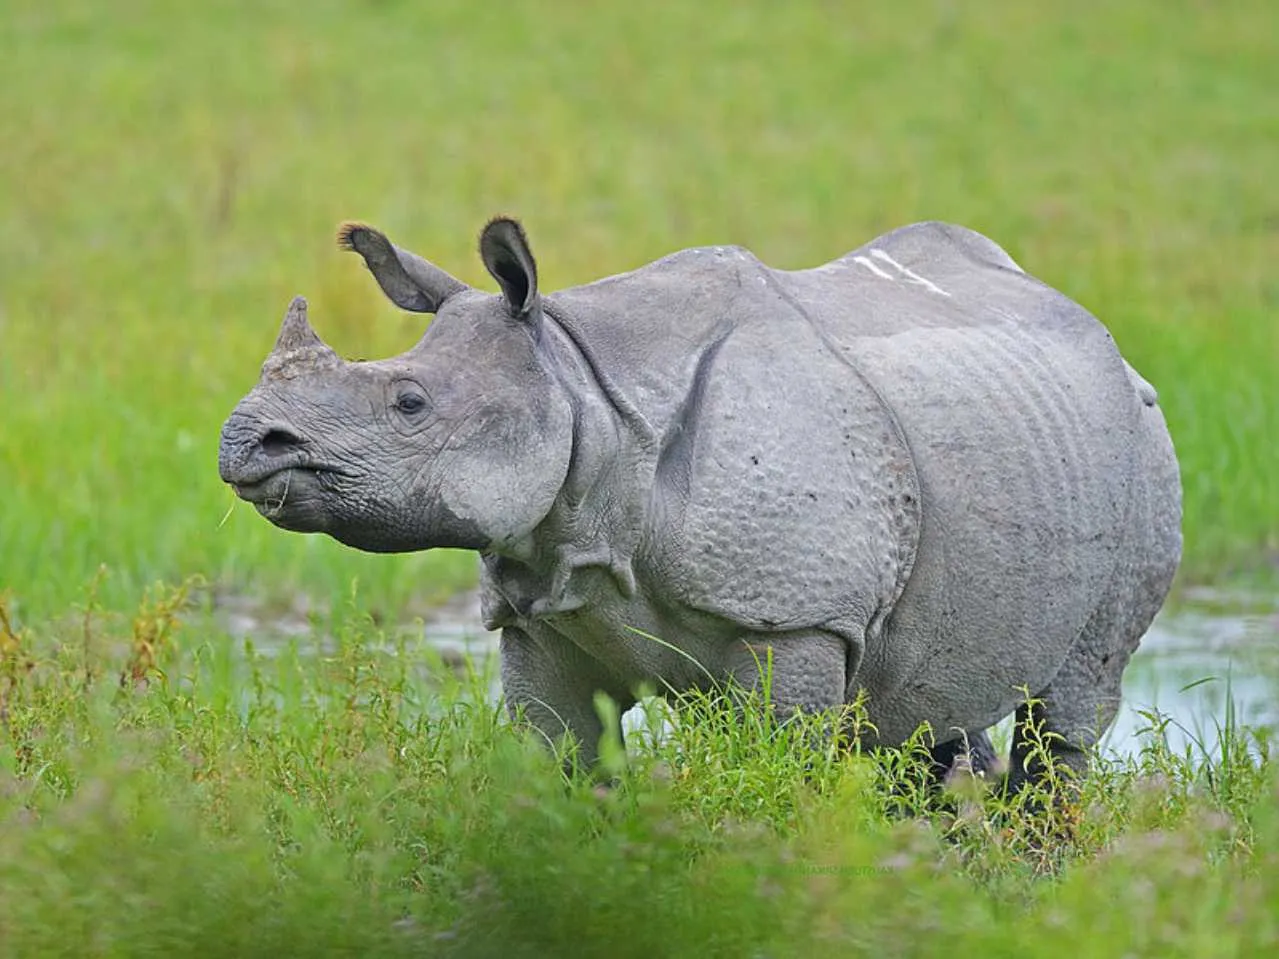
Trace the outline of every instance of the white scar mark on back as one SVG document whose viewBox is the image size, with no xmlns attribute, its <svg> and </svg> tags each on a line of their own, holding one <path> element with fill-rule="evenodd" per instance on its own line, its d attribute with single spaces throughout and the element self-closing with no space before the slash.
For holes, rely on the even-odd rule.
<svg viewBox="0 0 1279 959">
<path fill-rule="evenodd" d="M 949 293 L 930 281 L 898 263 L 890 255 L 879 249 L 871 249 L 870 255 L 881 261 L 889 264 L 897 270 L 906 278 L 912 282 L 922 286 L 934 293 L 949 297 Z M 864 259 L 858 256 L 858 260 Z"/>
<path fill-rule="evenodd" d="M 869 270 L 876 275 L 884 279 L 893 280 L 892 276 L 875 265 L 871 260 L 864 256 L 858 255 L 853 258 L 855 262 Z"/>
</svg>

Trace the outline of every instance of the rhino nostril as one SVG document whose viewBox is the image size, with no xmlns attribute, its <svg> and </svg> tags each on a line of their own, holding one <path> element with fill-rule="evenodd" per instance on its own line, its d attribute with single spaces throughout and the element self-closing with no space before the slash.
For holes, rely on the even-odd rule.
<svg viewBox="0 0 1279 959">
<path fill-rule="evenodd" d="M 301 440 L 293 434 L 285 430 L 279 429 L 270 429 L 259 442 L 263 451 L 268 456 L 280 456 L 293 451 L 301 445 Z"/>
</svg>

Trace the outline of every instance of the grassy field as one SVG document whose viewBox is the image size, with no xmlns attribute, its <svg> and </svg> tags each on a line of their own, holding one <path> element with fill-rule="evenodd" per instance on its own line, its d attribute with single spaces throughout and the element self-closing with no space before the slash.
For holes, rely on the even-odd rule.
<svg viewBox="0 0 1279 959">
<path fill-rule="evenodd" d="M 191 10 L 138 0 L 116 5 L 12 0 L 0 26 L 0 410 L 0 469 L 5 480 L 0 577 L 31 617 L 61 613 L 106 562 L 105 597 L 128 606 L 148 582 L 199 572 L 241 590 L 345 592 L 357 576 L 370 599 L 392 608 L 473 575 L 473 564 L 440 555 L 370 561 L 321 540 L 280 535 L 247 509 L 234 510 L 214 468 L 219 423 L 255 379 L 289 297 L 305 292 L 322 335 L 350 355 L 379 356 L 407 348 L 421 332 L 422 317 L 397 313 L 331 237 L 339 219 L 367 218 L 471 283 L 489 285 L 473 248 L 480 225 L 497 210 L 525 218 L 549 290 L 629 268 L 684 245 L 740 242 L 778 266 L 816 265 L 895 225 L 927 217 L 963 222 L 996 237 L 1027 267 L 1104 317 L 1132 362 L 1158 386 L 1182 458 L 1187 494 L 1188 575 L 1202 582 L 1257 568 L 1279 547 L 1279 354 L 1274 317 L 1279 300 L 1279 138 L 1275 14 L 1266 0 L 1215 6 L 1138 2 L 1074 4 L 1069 10 L 1022 4 L 870 6 L 849 13 L 827 4 L 505 4 L 499 15 L 468 3 L 314 2 L 301 17 L 286 3 L 218 3 Z"/>
<path fill-rule="evenodd" d="M 1106 764 L 1077 793 L 1058 786 L 1050 815 L 985 798 L 979 783 L 961 779 L 940 799 L 920 789 L 923 768 L 914 754 L 873 757 L 814 751 L 804 726 L 778 727 L 752 713 L 748 723 L 715 699 L 687 702 L 664 739 L 635 734 L 629 762 L 615 745 L 603 751 L 612 789 L 579 776 L 567 785 L 537 742 L 517 736 L 485 697 L 483 676 L 461 677 L 392 641 L 350 610 L 337 623 L 338 646 L 321 656 L 305 644 L 269 658 L 177 630 L 170 615 L 182 597 L 156 596 L 130 629 L 112 630 L 93 618 L 73 645 L 8 634 L 0 688 L 0 954 L 18 956 L 605 955 L 609 956 L 976 955 L 1213 957 L 1270 954 L 1279 943 L 1279 791 L 1266 740 L 1224 724 L 1209 760 L 1196 747 L 1175 755 L 1151 732 L 1139 756 Z"/>
<path fill-rule="evenodd" d="M 1183 585 L 1279 580 L 1279 16 L 1271 0 L 867 5 L 718 0 L 619 4 L 364 0 L 177 5 L 151 0 L 8 0 L 0 17 L 0 482 L 0 955 L 326 954 L 551 954 L 567 941 L 612 954 L 784 955 L 831 941 L 852 952 L 906 955 L 972 947 L 999 954 L 1251 954 L 1279 938 L 1279 817 L 1266 744 L 1223 730 L 1224 758 L 1172 756 L 1152 737 L 1144 757 L 1105 769 L 1072 801 L 1073 839 L 1036 837 L 1044 822 L 959 796 L 959 814 L 898 815 L 911 770 L 880 760 L 807 756 L 779 734 L 736 729 L 693 707 L 674 742 L 642 751 L 611 793 L 561 780 L 465 683 L 455 688 L 415 645 L 399 658 L 373 652 L 379 622 L 401 622 L 475 578 L 474 558 L 454 553 L 378 558 L 272 528 L 219 484 L 215 463 L 220 422 L 254 381 L 290 296 L 308 295 L 316 328 L 346 355 L 372 357 L 408 348 L 424 320 L 390 308 L 360 265 L 332 243 L 338 220 L 364 218 L 470 283 L 491 287 L 474 250 L 479 226 L 497 211 L 525 220 L 547 289 L 583 282 L 697 243 L 741 243 L 778 267 L 814 266 L 906 221 L 940 218 L 976 227 L 1106 321 L 1131 362 L 1158 387 L 1183 465 L 1187 543 Z M 201 612 L 230 594 L 334 611 L 319 627 L 342 638 L 338 653 L 265 657 L 242 651 Z M 151 585 L 198 577 L 181 604 Z"/>
</svg>

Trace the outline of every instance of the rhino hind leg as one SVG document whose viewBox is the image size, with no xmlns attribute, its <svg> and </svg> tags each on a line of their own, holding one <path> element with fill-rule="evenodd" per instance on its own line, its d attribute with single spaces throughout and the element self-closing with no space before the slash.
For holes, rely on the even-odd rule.
<svg viewBox="0 0 1279 959">
<path fill-rule="evenodd" d="M 1063 665 L 1047 688 L 1035 693 L 1017 709 L 1006 788 L 1012 793 L 1043 777 L 1049 761 L 1067 775 L 1082 776 L 1087 770 L 1090 753 L 1111 725 L 1122 701 L 1122 674 L 1155 612 L 1143 615 L 1130 606 L 1134 590 L 1113 590 L 1111 596 L 1093 613 Z"/>
<path fill-rule="evenodd" d="M 1131 533 L 1105 599 L 1093 612 L 1065 662 L 1048 687 L 1035 693 L 1017 712 L 1008 779 L 1009 790 L 1020 789 L 1043 772 L 1043 753 L 1046 748 L 1055 760 L 1078 775 L 1086 771 L 1089 754 L 1113 722 L 1121 703 L 1123 671 L 1168 595 L 1181 555 L 1181 491 L 1177 463 L 1159 406 L 1143 404 L 1142 414 L 1147 440 L 1141 447 L 1140 477 L 1127 526 Z"/>
<path fill-rule="evenodd" d="M 778 716 L 785 717 L 794 711 L 819 712 L 843 705 L 847 679 L 849 650 L 845 642 L 832 634 L 823 632 L 798 632 L 787 634 L 753 634 L 743 638 L 727 657 L 727 673 L 738 686 L 767 693 L 769 703 Z"/>
<path fill-rule="evenodd" d="M 940 786 L 953 775 L 964 769 L 981 778 L 989 779 L 1003 773 L 1003 765 L 986 730 L 981 730 L 971 733 L 965 732 L 962 736 L 936 745 L 930 750 L 930 770 L 934 783 Z"/>
<path fill-rule="evenodd" d="M 1045 751 L 1061 770 L 1077 776 L 1087 772 L 1089 756 L 1113 722 L 1121 704 L 1123 672 L 1162 603 L 1171 581 L 1172 567 L 1145 578 L 1117 577 L 1121 582 L 1091 616 L 1063 665 L 1050 684 L 1017 709 L 1007 784 L 1009 791 L 1016 791 L 1045 774 Z"/>
</svg>

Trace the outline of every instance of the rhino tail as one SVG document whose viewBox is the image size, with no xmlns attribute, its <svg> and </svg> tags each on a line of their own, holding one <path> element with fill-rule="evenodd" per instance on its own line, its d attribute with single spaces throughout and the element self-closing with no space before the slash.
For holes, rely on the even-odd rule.
<svg viewBox="0 0 1279 959">
<path fill-rule="evenodd" d="M 1157 405 L 1158 399 L 1157 392 L 1153 385 L 1138 373 L 1133 366 L 1125 360 L 1125 366 L 1129 380 L 1139 398 L 1145 407 L 1153 407 Z"/>
</svg>

